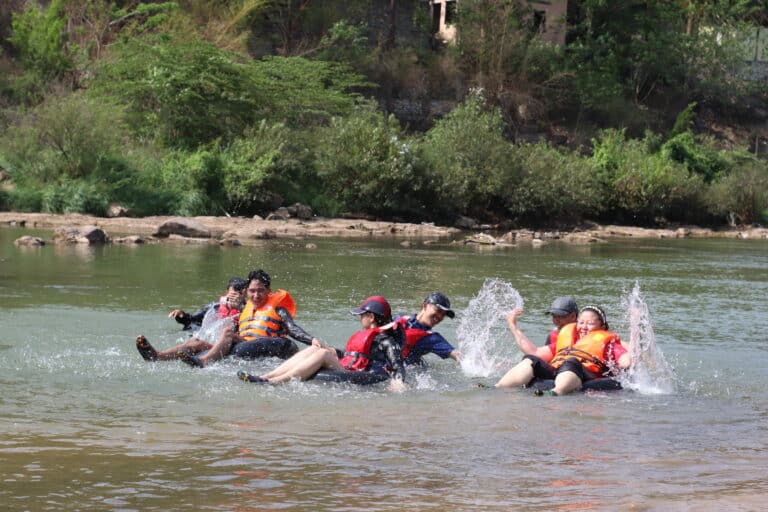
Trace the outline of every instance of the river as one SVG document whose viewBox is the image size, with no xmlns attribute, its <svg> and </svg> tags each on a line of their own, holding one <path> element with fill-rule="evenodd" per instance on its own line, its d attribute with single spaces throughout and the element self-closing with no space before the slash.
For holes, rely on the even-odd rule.
<svg viewBox="0 0 768 512">
<path fill-rule="evenodd" d="M 0 504 L 8 511 L 82 510 L 113 511 L 184 510 L 249 511 L 280 510 L 470 510 L 762 510 L 768 494 L 768 355 L 764 323 L 768 317 L 768 240 L 627 240 L 581 246 L 556 243 L 491 250 L 459 245 L 401 246 L 395 241 L 315 240 L 317 249 L 305 248 L 306 241 L 271 240 L 254 247 L 175 245 L 16 248 L 13 239 L 34 232 L 5 228 L 0 233 Z M 433 356 L 428 370 L 409 374 L 409 389 L 400 395 L 377 387 L 293 383 L 280 387 L 249 385 L 234 378 L 237 370 L 262 371 L 279 361 L 226 361 L 198 371 L 178 363 L 144 363 L 134 348 L 135 335 L 143 334 L 161 349 L 184 335 L 166 313 L 173 308 L 193 309 L 222 293 L 227 279 L 261 267 L 272 274 L 273 288 L 289 289 L 298 302 L 297 323 L 338 347 L 358 325 L 348 311 L 367 295 L 384 294 L 398 313 L 415 312 L 426 293 L 438 289 L 450 296 L 458 318 L 444 321 L 437 329 L 453 342 L 460 331 L 464 350 L 485 339 L 497 365 L 480 375 Z M 498 312 L 486 316 L 467 313 L 489 278 L 516 291 L 524 301 L 523 331 L 542 342 L 551 325 L 543 312 L 556 295 L 573 294 L 579 303 L 604 305 L 612 328 L 627 340 L 633 327 L 628 298 L 647 308 L 647 330 L 670 374 L 663 382 L 643 382 L 625 391 L 536 398 L 529 390 L 486 390 L 519 356 Z"/>
</svg>

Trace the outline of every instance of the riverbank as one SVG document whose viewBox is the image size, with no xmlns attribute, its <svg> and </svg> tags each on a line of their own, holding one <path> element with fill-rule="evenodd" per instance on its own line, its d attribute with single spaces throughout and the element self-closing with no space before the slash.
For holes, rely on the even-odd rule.
<svg viewBox="0 0 768 512">
<path fill-rule="evenodd" d="M 513 245 L 517 243 L 542 243 L 559 240 L 570 243 L 592 243 L 614 238 L 738 238 L 753 239 L 768 238 L 768 229 L 761 227 L 729 228 L 716 229 L 690 226 L 659 228 L 591 224 L 567 230 L 542 230 L 520 229 L 502 232 L 490 230 L 463 230 L 455 227 L 437 226 L 431 223 L 402 223 L 356 219 L 335 219 L 317 218 L 310 220 L 289 219 L 285 220 L 268 220 L 237 217 L 179 217 L 157 216 L 138 218 L 124 217 L 106 218 L 77 214 L 59 214 L 0 212 L 0 226 L 32 229 L 53 230 L 68 227 L 98 226 L 112 239 L 118 238 L 145 241 L 161 241 L 217 243 L 236 245 L 247 245 L 258 240 L 281 238 L 303 239 L 331 237 L 348 238 L 393 238 L 405 240 L 414 239 L 430 242 L 453 242 L 492 245 Z"/>
</svg>

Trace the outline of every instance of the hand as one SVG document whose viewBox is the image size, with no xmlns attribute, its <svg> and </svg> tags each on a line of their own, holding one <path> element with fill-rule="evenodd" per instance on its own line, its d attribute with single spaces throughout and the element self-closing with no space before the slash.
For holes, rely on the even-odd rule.
<svg viewBox="0 0 768 512">
<path fill-rule="evenodd" d="M 238 307 L 242 300 L 242 295 L 238 292 L 232 291 L 227 293 L 226 298 L 227 305 L 231 308 Z"/>
<path fill-rule="evenodd" d="M 171 318 L 180 318 L 185 316 L 186 314 L 183 310 L 179 309 L 174 309 L 169 313 L 168 317 Z"/>
<path fill-rule="evenodd" d="M 510 327 L 515 326 L 517 326 L 517 318 L 521 315 L 523 311 L 522 308 L 517 307 L 508 313 L 506 318 L 508 323 Z"/>
<path fill-rule="evenodd" d="M 392 378 L 388 387 L 390 391 L 401 393 L 405 391 L 407 387 L 403 380 L 399 378 Z"/>
<path fill-rule="evenodd" d="M 325 348 L 325 346 L 321 340 L 317 338 L 312 338 L 311 342 L 311 346 L 319 348 Z"/>
</svg>

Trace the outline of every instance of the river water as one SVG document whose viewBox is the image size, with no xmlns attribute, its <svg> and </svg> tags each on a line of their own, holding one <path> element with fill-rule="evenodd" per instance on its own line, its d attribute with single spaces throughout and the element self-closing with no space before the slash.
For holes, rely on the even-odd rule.
<svg viewBox="0 0 768 512">
<path fill-rule="evenodd" d="M 31 231 L 1 229 L 0 242 L 0 508 L 12 511 L 76 510 L 121 511 L 174 510 L 260 511 L 281 510 L 762 510 L 768 494 L 768 355 L 764 323 L 768 317 L 768 240 L 630 240 L 585 246 L 558 244 L 490 250 L 448 245 L 402 247 L 395 241 L 316 240 L 317 249 L 305 249 L 305 242 L 267 241 L 261 246 L 233 248 L 181 245 L 15 248 L 12 240 Z M 249 385 L 234 378 L 238 369 L 257 371 L 274 367 L 279 361 L 223 362 L 198 371 L 178 363 L 145 363 L 134 349 L 134 338 L 142 333 L 158 347 L 167 347 L 184 335 L 166 313 L 177 306 L 190 310 L 218 296 L 228 278 L 261 267 L 272 273 L 273 287 L 289 289 L 298 302 L 297 323 L 338 347 L 358 325 L 347 311 L 367 295 L 384 294 L 398 313 L 415 312 L 425 294 L 437 288 L 450 296 L 458 315 L 437 328 L 465 351 L 486 353 L 479 370 L 432 357 L 428 370 L 409 374 L 409 389 L 400 395 L 384 389 L 300 383 L 276 387 Z M 613 329 L 626 339 L 639 334 L 644 346 L 653 345 L 656 368 L 620 392 L 537 398 L 527 390 L 485 390 L 477 384 L 491 384 L 520 356 L 504 326 L 498 300 L 513 301 L 516 292 L 525 307 L 521 328 L 539 342 L 551 327 L 543 311 L 555 295 L 573 294 L 579 303 L 604 305 Z M 501 287 L 495 301 L 484 298 L 490 286 Z"/>
</svg>

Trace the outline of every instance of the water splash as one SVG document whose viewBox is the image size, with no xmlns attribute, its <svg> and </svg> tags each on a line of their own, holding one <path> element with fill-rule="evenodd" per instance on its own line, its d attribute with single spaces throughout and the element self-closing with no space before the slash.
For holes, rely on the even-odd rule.
<svg viewBox="0 0 768 512">
<path fill-rule="evenodd" d="M 523 308 L 523 299 L 517 290 L 508 282 L 498 279 L 486 279 L 478 293 L 468 304 L 457 329 L 457 337 L 461 354 L 461 368 L 466 375 L 474 377 L 487 377 L 496 372 L 500 365 L 507 362 L 505 356 L 507 354 L 511 337 L 506 329 L 504 320 L 507 313 L 517 307 Z"/>
<path fill-rule="evenodd" d="M 626 313 L 629 330 L 629 341 L 633 349 L 632 356 L 634 363 L 622 382 L 624 387 L 647 394 L 668 394 L 674 392 L 675 373 L 665 359 L 662 352 L 657 346 L 648 308 L 640 292 L 639 283 L 635 283 L 633 289 L 622 301 L 622 305 Z"/>
<path fill-rule="evenodd" d="M 215 343 L 219 338 L 222 332 L 228 328 L 234 328 L 234 321 L 233 317 L 222 318 L 218 318 L 217 312 L 218 308 L 212 306 L 206 313 L 201 324 L 201 328 L 193 335 L 199 339 L 204 340 L 210 343 Z"/>
</svg>

